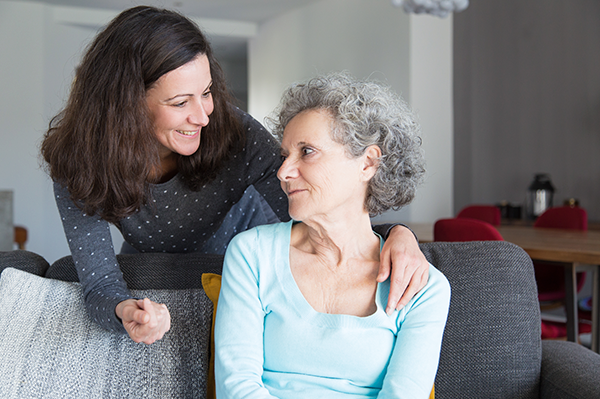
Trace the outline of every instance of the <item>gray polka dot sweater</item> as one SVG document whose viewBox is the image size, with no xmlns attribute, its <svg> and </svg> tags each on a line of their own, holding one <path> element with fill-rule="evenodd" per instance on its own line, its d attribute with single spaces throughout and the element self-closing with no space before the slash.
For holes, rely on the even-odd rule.
<svg viewBox="0 0 600 399">
<path fill-rule="evenodd" d="M 253 186 L 281 220 L 289 220 L 287 209 L 287 200 L 281 189 L 276 173 L 280 165 L 279 149 L 270 135 L 261 125 L 247 114 L 242 114 L 247 139 L 244 149 L 235 155 L 213 180 L 205 185 L 198 191 L 192 191 L 186 185 L 183 177 L 178 175 L 166 183 L 152 186 L 152 202 L 117 224 L 126 242 L 141 252 L 161 252 L 182 253 L 199 251 L 207 240 L 219 229 L 226 214 L 241 198 L 247 187 Z M 85 303 L 91 316 L 103 327 L 112 331 L 126 333 L 114 312 L 116 305 L 131 296 L 118 266 L 108 223 L 97 216 L 86 215 L 70 200 L 68 190 L 56 182 L 54 186 L 57 205 L 61 216 L 65 232 L 84 292 Z"/>
</svg>

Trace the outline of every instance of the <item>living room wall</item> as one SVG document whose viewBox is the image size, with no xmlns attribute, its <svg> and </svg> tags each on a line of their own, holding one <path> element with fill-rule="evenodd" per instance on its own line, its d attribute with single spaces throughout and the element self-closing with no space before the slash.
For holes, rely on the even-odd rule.
<svg viewBox="0 0 600 399">
<path fill-rule="evenodd" d="M 46 19 L 48 8 L 37 3 L 1 1 L 0 6 L 0 81 L 1 92 L 0 101 L 0 119 L 2 127 L 0 131 L 0 189 L 14 191 L 14 223 L 28 227 L 29 232 L 28 249 L 50 255 L 51 259 L 65 253 L 66 243 L 55 206 L 53 210 L 51 186 L 40 166 L 38 156 L 38 145 L 48 121 L 48 107 L 45 88 L 47 83 L 45 66 L 46 56 Z M 56 246 L 64 250 L 57 252 L 51 250 Z M 23 34 L 25 25 L 27 33 Z"/>
<path fill-rule="evenodd" d="M 454 155 L 454 211 L 470 203 L 495 203 L 504 200 L 520 204 L 524 202 L 527 189 L 536 172 L 549 173 L 556 189 L 554 205 L 559 205 L 567 198 L 576 197 L 587 211 L 590 221 L 600 221 L 600 87 L 600 3 L 596 0 L 504 0 L 500 1 L 471 1 L 470 8 L 454 16 L 454 94 L 455 116 Z"/>
<path fill-rule="evenodd" d="M 409 102 L 419 117 L 422 127 L 423 147 L 427 162 L 427 178 L 412 204 L 398 212 L 391 211 L 379 217 L 378 221 L 432 222 L 438 218 L 450 216 L 452 208 L 452 16 L 442 19 L 428 15 L 409 15 L 385 1 L 345 0 L 324 0 L 272 19 L 259 27 L 258 34 L 250 40 L 249 53 L 250 92 L 249 105 L 251 113 L 260 120 L 275 108 L 284 89 L 292 82 L 306 79 L 320 73 L 345 70 L 360 78 L 371 77 L 386 82 Z"/>
</svg>

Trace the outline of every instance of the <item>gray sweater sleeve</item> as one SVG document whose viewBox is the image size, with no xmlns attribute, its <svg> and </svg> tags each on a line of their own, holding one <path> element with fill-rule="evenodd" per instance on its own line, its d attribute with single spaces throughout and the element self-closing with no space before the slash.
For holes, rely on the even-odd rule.
<svg viewBox="0 0 600 399">
<path fill-rule="evenodd" d="M 112 332 L 126 333 L 121 321 L 116 317 L 115 310 L 117 303 L 127 299 L 132 298 L 117 262 L 108 222 L 97 216 L 86 215 L 82 210 L 73 203 L 66 188 L 55 182 L 54 187 L 55 198 L 62 221 L 66 236 L 82 287 L 86 307 L 91 317 L 104 328 Z"/>
</svg>

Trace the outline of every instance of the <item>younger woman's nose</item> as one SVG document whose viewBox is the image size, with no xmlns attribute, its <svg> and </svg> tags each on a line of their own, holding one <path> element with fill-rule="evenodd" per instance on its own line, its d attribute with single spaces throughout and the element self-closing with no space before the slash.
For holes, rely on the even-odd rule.
<svg viewBox="0 0 600 399">
<path fill-rule="evenodd" d="M 188 122 L 197 125 L 204 127 L 208 124 L 209 120 L 209 116 L 205 108 L 204 104 L 198 103 L 194 108 L 188 117 Z"/>
</svg>

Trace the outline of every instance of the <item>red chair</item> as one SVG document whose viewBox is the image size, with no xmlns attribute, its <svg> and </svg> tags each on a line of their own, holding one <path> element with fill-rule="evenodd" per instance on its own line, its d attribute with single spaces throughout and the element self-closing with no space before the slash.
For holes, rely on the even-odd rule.
<svg viewBox="0 0 600 399">
<path fill-rule="evenodd" d="M 538 286 L 538 297 L 541 302 L 552 301 L 563 301 L 565 296 L 564 268 L 559 264 L 538 261 L 534 261 L 535 274 Z M 576 207 L 563 206 L 559 207 L 550 208 L 540 215 L 534 223 L 534 227 L 539 228 L 557 228 L 577 230 L 587 230 L 587 213 L 584 208 Z M 577 291 L 579 292 L 583 286 L 585 281 L 585 273 L 577 273 Z"/>
<path fill-rule="evenodd" d="M 580 230 L 587 230 L 588 226 L 587 213 L 584 208 L 567 206 L 562 206 L 560 207 L 554 207 L 548 209 L 538 217 L 534 224 L 534 227 L 553 228 Z"/>
<path fill-rule="evenodd" d="M 434 225 L 434 241 L 446 241 L 450 242 L 471 241 L 503 240 L 503 238 L 496 228 L 489 223 L 479 220 L 467 218 L 450 218 L 437 220 Z"/>
<path fill-rule="evenodd" d="M 457 218 L 466 218 L 477 219 L 488 223 L 494 226 L 500 225 L 501 217 L 501 213 L 499 208 L 493 205 L 469 205 L 464 208 L 457 214 Z"/>
<path fill-rule="evenodd" d="M 535 276 L 538 287 L 538 298 L 541 303 L 542 309 L 549 309 L 565 305 L 565 289 L 564 268 L 561 264 L 538 261 L 534 261 Z M 567 206 L 550 208 L 540 215 L 534 223 L 534 228 L 557 228 L 577 230 L 587 230 L 587 213 L 584 208 Z M 566 323 L 542 321 L 542 339 L 552 339 L 566 336 Z M 576 287 L 578 293 L 583 286 L 585 281 L 585 273 L 581 272 L 576 274 Z M 591 330 L 589 324 L 583 323 L 579 323 L 579 333 L 585 333 Z"/>
</svg>

